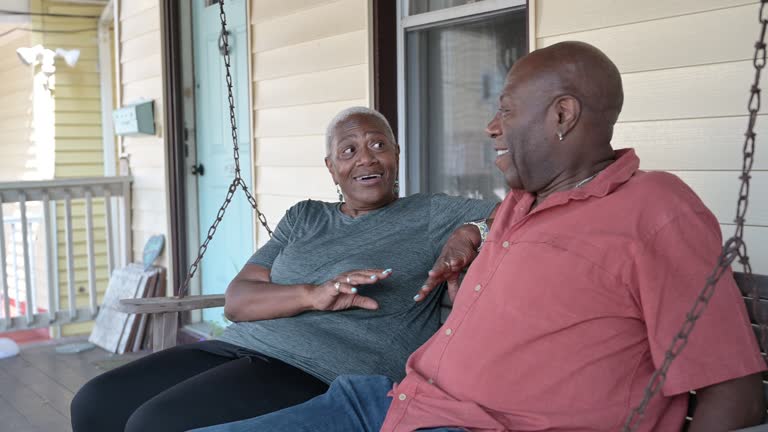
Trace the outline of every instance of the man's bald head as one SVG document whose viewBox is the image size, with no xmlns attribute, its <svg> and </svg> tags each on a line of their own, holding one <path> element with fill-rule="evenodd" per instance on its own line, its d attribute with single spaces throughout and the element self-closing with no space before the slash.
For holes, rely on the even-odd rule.
<svg viewBox="0 0 768 432">
<path fill-rule="evenodd" d="M 579 42 L 563 42 L 534 52 L 517 61 L 508 74 L 500 99 L 499 110 L 486 129 L 501 150 L 506 147 L 510 151 L 504 156 L 505 176 L 516 180 L 521 187 L 541 197 L 555 190 L 559 190 L 576 180 L 581 180 L 613 158 L 612 139 L 613 129 L 623 105 L 623 93 L 621 79 L 618 69 L 600 50 L 588 44 Z"/>
<path fill-rule="evenodd" d="M 582 42 L 568 41 L 537 50 L 521 59 L 510 71 L 510 79 L 529 79 L 548 86 L 550 91 L 571 94 L 579 100 L 585 109 L 603 117 L 610 128 L 615 124 L 623 104 L 623 88 L 620 74 L 616 66 L 602 51 L 591 45 Z"/>
</svg>

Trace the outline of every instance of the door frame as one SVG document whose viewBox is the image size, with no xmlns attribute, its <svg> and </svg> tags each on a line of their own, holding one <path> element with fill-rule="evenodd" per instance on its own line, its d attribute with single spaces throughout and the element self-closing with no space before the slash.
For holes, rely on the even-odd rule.
<svg viewBox="0 0 768 432">
<path fill-rule="evenodd" d="M 160 4 L 162 53 L 164 61 L 162 65 L 163 87 L 163 115 L 166 175 L 169 202 L 167 251 L 169 256 L 170 267 L 168 275 L 168 282 L 174 295 L 178 295 L 180 282 L 184 280 L 187 267 L 187 245 L 186 230 L 188 222 L 185 216 L 186 205 L 184 151 L 184 116 L 182 92 L 182 74 L 183 67 L 181 51 L 181 24 L 179 2 L 175 0 L 162 0 Z"/>
</svg>

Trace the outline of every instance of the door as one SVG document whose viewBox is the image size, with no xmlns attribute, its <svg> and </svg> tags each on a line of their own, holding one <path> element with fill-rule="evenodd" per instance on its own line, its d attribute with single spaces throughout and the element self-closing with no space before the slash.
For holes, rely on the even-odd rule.
<svg viewBox="0 0 768 432">
<path fill-rule="evenodd" d="M 193 0 L 193 30 L 195 86 L 195 135 L 196 139 L 199 233 L 201 243 L 205 240 L 209 228 L 226 196 L 228 187 L 234 178 L 235 169 L 225 73 L 224 58 L 220 48 L 221 27 L 218 2 L 214 0 Z M 202 294 L 218 294 L 224 292 L 228 284 L 253 252 L 253 237 L 252 210 L 241 190 L 237 192 L 208 248 L 199 270 Z M 235 104 L 241 172 L 246 184 L 251 184 L 250 127 L 249 121 L 247 17 L 245 0 L 226 0 L 225 5 L 229 35 L 232 80 Z M 203 320 L 221 326 L 225 325 L 222 308 L 204 310 Z"/>
</svg>

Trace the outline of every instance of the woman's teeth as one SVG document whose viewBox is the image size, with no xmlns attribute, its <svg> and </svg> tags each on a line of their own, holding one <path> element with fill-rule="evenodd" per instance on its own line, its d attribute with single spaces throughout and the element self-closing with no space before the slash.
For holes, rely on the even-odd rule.
<svg viewBox="0 0 768 432">
<path fill-rule="evenodd" d="M 509 151 L 508 149 L 504 149 L 502 150 L 496 150 L 497 157 L 500 156 L 507 154 Z"/>
</svg>

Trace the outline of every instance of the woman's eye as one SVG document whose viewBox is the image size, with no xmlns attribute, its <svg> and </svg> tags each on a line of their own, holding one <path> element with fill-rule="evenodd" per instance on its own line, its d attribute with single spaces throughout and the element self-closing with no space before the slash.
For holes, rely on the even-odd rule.
<svg viewBox="0 0 768 432">
<path fill-rule="evenodd" d="M 353 153 L 353 149 L 350 147 L 348 147 L 342 150 L 342 154 L 349 154 Z"/>
<path fill-rule="evenodd" d="M 380 149 L 384 147 L 384 143 L 380 141 L 372 144 L 372 147 L 376 149 Z"/>
</svg>

